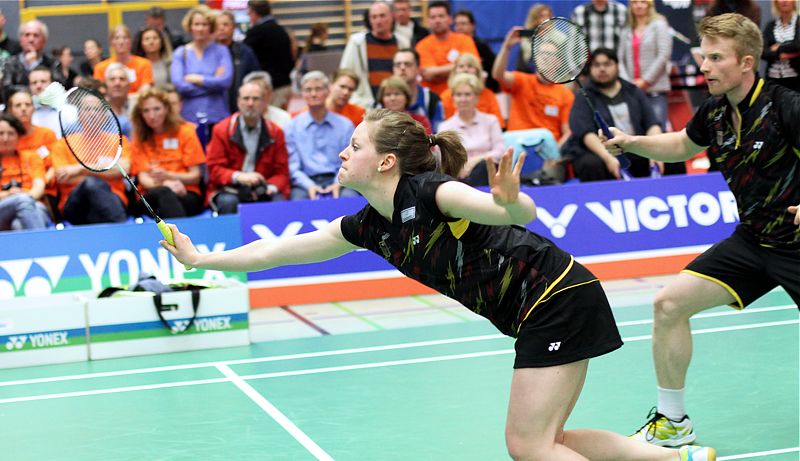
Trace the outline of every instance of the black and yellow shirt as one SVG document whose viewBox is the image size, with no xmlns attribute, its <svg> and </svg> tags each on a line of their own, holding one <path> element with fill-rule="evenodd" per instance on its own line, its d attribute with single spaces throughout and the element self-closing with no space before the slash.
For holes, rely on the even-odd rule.
<svg viewBox="0 0 800 461">
<path fill-rule="evenodd" d="M 800 204 L 800 94 L 758 78 L 750 92 L 737 107 L 731 106 L 726 97 L 710 97 L 697 111 L 686 127 L 687 134 L 695 144 L 708 147 L 706 151 L 709 159 L 717 164 L 737 201 L 741 228 L 765 246 L 794 247 L 800 245 L 800 228 L 793 223 L 794 216 L 787 211 L 787 207 Z M 732 116 L 737 111 L 742 122 L 738 131 L 734 128 Z"/>
<path fill-rule="evenodd" d="M 488 319 L 504 334 L 515 337 L 521 323 L 530 315 L 535 316 L 536 310 L 531 311 L 543 294 L 549 292 L 571 265 L 572 257 L 547 239 L 519 226 L 489 226 L 446 217 L 438 208 L 435 199 L 436 190 L 441 183 L 455 179 L 442 174 L 430 172 L 401 178 L 394 196 L 394 214 L 390 223 L 368 204 L 358 214 L 346 216 L 342 221 L 341 227 L 344 237 L 353 244 L 367 249 L 379 255 L 405 275 L 459 302 L 476 313 Z"/>
</svg>

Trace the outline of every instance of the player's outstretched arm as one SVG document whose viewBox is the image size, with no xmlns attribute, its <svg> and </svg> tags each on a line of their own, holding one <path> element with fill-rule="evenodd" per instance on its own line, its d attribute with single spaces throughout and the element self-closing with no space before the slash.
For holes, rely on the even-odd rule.
<svg viewBox="0 0 800 461">
<path fill-rule="evenodd" d="M 452 181 L 441 184 L 436 193 L 436 201 L 439 208 L 446 216 L 457 218 L 464 218 L 477 223 L 491 225 L 502 225 L 511 224 L 524 225 L 536 218 L 536 208 L 532 199 L 527 195 L 520 192 L 520 172 L 525 159 L 525 153 L 520 154 L 517 164 L 512 166 L 513 158 L 513 149 L 509 148 L 501 158 L 499 165 L 495 166 L 489 155 L 486 159 L 491 193 L 486 193 L 460 182 Z"/>
<path fill-rule="evenodd" d="M 624 152 L 628 152 L 659 161 L 668 162 L 679 162 L 687 161 L 705 148 L 696 144 L 689 138 L 685 129 L 680 131 L 647 136 L 631 136 L 614 127 L 610 127 L 613 138 L 608 140 L 599 129 L 598 134 L 609 152 L 613 155 L 617 156 Z"/>
<path fill-rule="evenodd" d="M 182 263 L 191 267 L 205 269 L 239 272 L 257 271 L 286 265 L 312 263 L 335 258 L 357 248 L 346 240 L 341 231 L 341 218 L 338 218 L 325 227 L 316 231 L 278 239 L 261 239 L 240 247 L 220 252 L 204 253 L 198 252 L 187 235 L 180 233 L 175 225 L 170 224 L 174 239 L 174 246 L 163 240 L 159 243 Z"/>
</svg>

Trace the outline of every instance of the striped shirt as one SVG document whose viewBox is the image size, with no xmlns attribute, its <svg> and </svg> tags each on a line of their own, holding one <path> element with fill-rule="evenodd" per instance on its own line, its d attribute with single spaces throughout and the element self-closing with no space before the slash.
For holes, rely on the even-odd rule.
<svg viewBox="0 0 800 461">
<path fill-rule="evenodd" d="M 393 34 L 391 39 L 385 40 L 374 37 L 370 32 L 366 36 L 366 40 L 369 83 L 374 96 L 376 96 L 380 85 L 383 80 L 391 76 L 393 71 L 393 57 L 398 49 L 397 41 Z"/>
</svg>

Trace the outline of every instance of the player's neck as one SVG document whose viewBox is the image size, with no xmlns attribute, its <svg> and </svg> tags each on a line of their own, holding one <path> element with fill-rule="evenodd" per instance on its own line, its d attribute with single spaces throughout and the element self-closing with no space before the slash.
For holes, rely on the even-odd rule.
<svg viewBox="0 0 800 461">
<path fill-rule="evenodd" d="M 728 92 L 725 95 L 731 105 L 736 107 L 749 94 L 753 86 L 756 82 L 755 73 L 750 72 L 745 74 L 743 78 L 742 83 Z"/>
<path fill-rule="evenodd" d="M 383 179 L 369 189 L 359 191 L 367 200 L 372 208 L 373 208 L 382 216 L 386 219 L 391 222 L 394 210 L 394 198 L 400 178 L 396 174 Z"/>
</svg>

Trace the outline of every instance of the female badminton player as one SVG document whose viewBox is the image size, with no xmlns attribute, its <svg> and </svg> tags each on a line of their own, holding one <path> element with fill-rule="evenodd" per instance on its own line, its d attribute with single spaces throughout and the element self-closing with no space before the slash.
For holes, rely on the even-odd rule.
<svg viewBox="0 0 800 461">
<path fill-rule="evenodd" d="M 321 230 L 278 240 L 261 240 L 224 252 L 198 254 L 188 237 L 171 225 L 175 246 L 161 240 L 161 245 L 183 263 L 194 267 L 230 271 L 254 271 L 290 264 L 301 264 L 331 259 L 361 247 L 373 251 L 408 276 L 456 300 L 493 323 L 502 333 L 516 338 L 516 352 L 506 430 L 507 447 L 512 458 L 557 461 L 595 459 L 618 460 L 715 461 L 714 449 L 684 446 L 680 451 L 658 447 L 601 430 L 564 430 L 565 423 L 578 398 L 585 379 L 589 359 L 613 351 L 622 345 L 607 298 L 595 276 L 548 240 L 521 227 L 536 217 L 534 200 L 520 192 L 519 174 L 525 157 L 512 167 L 512 149 L 503 154 L 498 167 L 488 160 L 491 193 L 481 192 L 454 179 L 467 159 L 456 132 L 446 131 L 430 137 L 409 115 L 384 109 L 370 111 L 356 128 L 349 146 L 339 154 L 342 162 L 338 175 L 340 183 L 361 193 L 370 202 L 358 213 L 337 219 Z"/>
</svg>

